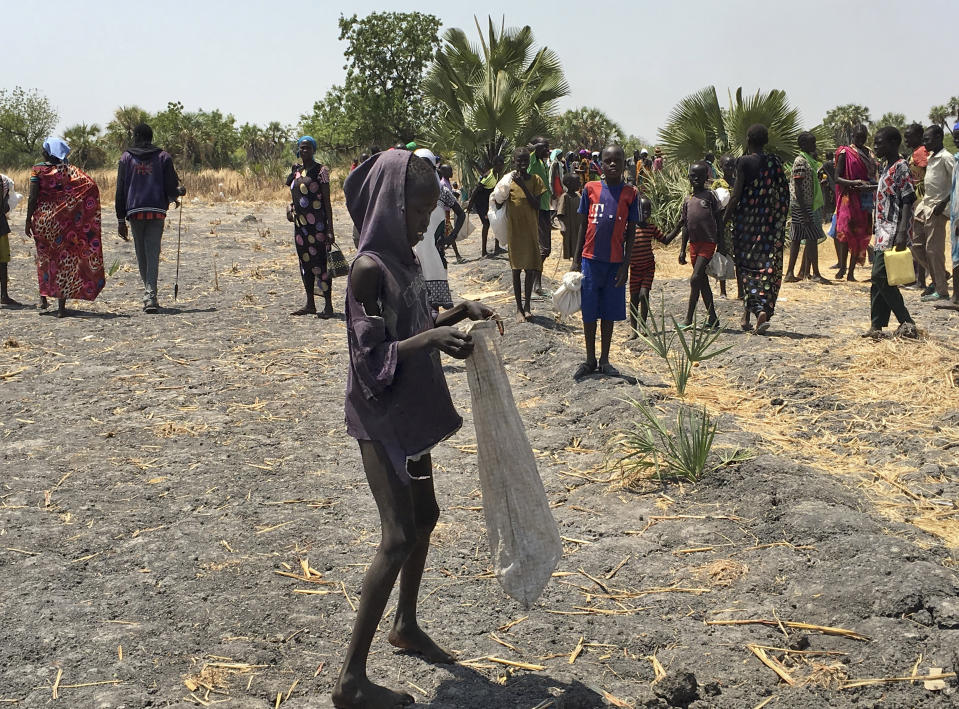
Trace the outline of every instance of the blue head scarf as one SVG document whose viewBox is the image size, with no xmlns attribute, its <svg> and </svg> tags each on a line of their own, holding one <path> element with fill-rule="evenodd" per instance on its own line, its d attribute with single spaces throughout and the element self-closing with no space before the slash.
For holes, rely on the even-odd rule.
<svg viewBox="0 0 959 709">
<path fill-rule="evenodd" d="M 51 136 L 44 140 L 43 149 L 47 154 L 64 162 L 71 151 L 71 149 L 68 144 L 63 140 L 59 138 Z"/>
<path fill-rule="evenodd" d="M 304 135 L 298 139 L 297 144 L 297 151 L 296 153 L 299 157 L 299 145 L 303 142 L 308 142 L 312 147 L 315 153 L 317 150 L 317 142 L 313 137 L 308 135 Z"/>
</svg>

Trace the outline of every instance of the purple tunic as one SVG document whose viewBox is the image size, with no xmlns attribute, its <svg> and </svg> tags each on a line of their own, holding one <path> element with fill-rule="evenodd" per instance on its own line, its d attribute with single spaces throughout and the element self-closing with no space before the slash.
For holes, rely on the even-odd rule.
<svg viewBox="0 0 959 709">
<path fill-rule="evenodd" d="M 369 316 L 353 295 L 351 283 L 347 285 L 346 319 L 350 360 L 345 406 L 347 431 L 354 438 L 379 442 L 387 452 L 394 470 L 404 482 L 410 480 L 406 466 L 407 459 L 425 452 L 457 431 L 463 422 L 453 405 L 437 351 L 432 349 L 416 351 L 399 364 L 397 353 L 398 343 L 435 326 L 434 316 L 428 304 L 422 272 L 407 239 L 404 214 L 406 168 L 411 155 L 408 151 L 393 150 L 375 155 L 353 171 L 344 184 L 347 206 L 360 235 L 357 256 L 366 255 L 376 262 L 380 270 L 380 292 L 378 296 L 382 316 Z"/>
</svg>

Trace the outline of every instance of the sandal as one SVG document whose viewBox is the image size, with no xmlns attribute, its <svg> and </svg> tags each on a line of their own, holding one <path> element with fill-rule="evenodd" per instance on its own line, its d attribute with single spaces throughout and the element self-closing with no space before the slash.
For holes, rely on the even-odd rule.
<svg viewBox="0 0 959 709">
<path fill-rule="evenodd" d="M 587 376 L 596 372 L 597 368 L 596 363 L 583 362 L 577 369 L 574 374 L 573 378 L 577 381 Z"/>
</svg>

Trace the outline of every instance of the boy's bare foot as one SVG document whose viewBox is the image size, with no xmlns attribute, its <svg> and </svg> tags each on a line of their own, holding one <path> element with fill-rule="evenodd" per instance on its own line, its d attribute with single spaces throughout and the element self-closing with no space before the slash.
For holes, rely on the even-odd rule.
<svg viewBox="0 0 959 709">
<path fill-rule="evenodd" d="M 831 285 L 832 281 L 820 275 L 816 275 L 809 279 L 816 283 L 826 285 Z"/>
<path fill-rule="evenodd" d="M 413 697 L 406 693 L 396 692 L 385 687 L 374 684 L 366 676 L 361 680 L 355 681 L 341 677 L 338 681 L 332 693 L 332 703 L 338 709 L 396 709 L 412 705 L 414 701 Z"/>
<path fill-rule="evenodd" d="M 398 631 L 394 626 L 388 637 L 388 642 L 395 647 L 421 655 L 428 661 L 436 663 L 450 664 L 455 662 L 455 658 L 448 652 L 439 646 L 418 626 Z"/>
<path fill-rule="evenodd" d="M 7 296 L 0 299 L 0 304 L 7 306 L 19 306 L 22 304 L 11 297 Z"/>
<path fill-rule="evenodd" d="M 301 316 L 311 314 L 316 314 L 316 310 L 315 307 L 308 307 L 306 306 L 290 313 L 293 316 Z"/>
<path fill-rule="evenodd" d="M 769 330 L 770 324 L 768 321 L 768 316 L 766 312 L 761 312 L 757 317 L 756 326 L 755 330 L 756 334 L 763 334 Z"/>
<path fill-rule="evenodd" d="M 318 313 L 317 316 L 320 319 L 329 319 L 334 316 L 334 312 L 333 307 L 331 303 L 327 303 L 324 308 L 324 310 Z"/>
<path fill-rule="evenodd" d="M 628 340 L 626 341 L 630 341 L 638 339 L 638 335 L 635 331 L 631 331 L 631 332 L 626 339 Z"/>
<path fill-rule="evenodd" d="M 846 269 L 842 268 L 840 268 L 836 275 L 836 280 L 841 280 L 846 274 Z"/>
<path fill-rule="evenodd" d="M 783 282 L 788 283 L 792 283 L 797 282 L 800 280 L 796 276 L 792 274 L 788 274 L 788 275 L 784 277 Z"/>
<path fill-rule="evenodd" d="M 514 319 L 515 323 L 520 323 L 527 322 L 527 317 L 526 313 L 522 311 L 518 311 Z"/>
<path fill-rule="evenodd" d="M 854 277 L 853 272 L 850 271 L 846 277 L 847 282 L 855 282 L 858 280 Z"/>
</svg>

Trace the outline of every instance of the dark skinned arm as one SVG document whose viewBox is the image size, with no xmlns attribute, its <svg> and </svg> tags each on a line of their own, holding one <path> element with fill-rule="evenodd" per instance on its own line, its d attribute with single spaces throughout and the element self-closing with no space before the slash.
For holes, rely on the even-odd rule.
<svg viewBox="0 0 959 709">
<path fill-rule="evenodd" d="M 437 349 L 457 359 L 464 359 L 471 353 L 473 346 L 471 338 L 452 327 L 444 326 L 438 318 L 436 327 L 397 343 L 397 361 L 402 362 L 415 353 L 424 350 Z M 368 317 L 382 317 L 378 300 L 381 274 L 376 262 L 365 256 L 360 256 L 353 266 L 349 282 L 354 297 L 362 305 Z"/>
<path fill-rule="evenodd" d="M 581 267 L 582 253 L 584 249 L 588 218 L 588 213 L 580 221 L 580 226 L 576 249 L 574 253 L 574 257 L 572 265 L 572 269 L 575 271 L 580 271 Z"/>
<path fill-rule="evenodd" d="M 735 183 L 733 190 L 722 217 L 723 229 L 734 213 L 742 197 L 745 182 L 744 167 L 741 161 L 737 161 Z"/>
<path fill-rule="evenodd" d="M 31 182 L 28 200 L 25 225 L 25 232 L 26 236 L 32 236 L 31 227 L 32 216 L 36 208 L 36 204 L 38 199 L 39 187 L 39 183 L 35 182 Z"/>
<path fill-rule="evenodd" d="M 616 287 L 620 287 L 624 286 L 628 278 L 630 264 L 635 238 L 636 222 L 630 221 L 626 224 L 625 235 L 625 249 L 624 260 L 619 269 L 616 282 Z"/>
<path fill-rule="evenodd" d="M 913 193 L 904 198 L 902 203 L 900 219 L 894 243 L 894 247 L 895 251 L 901 251 L 907 248 L 909 227 L 913 219 L 913 213 L 916 199 L 916 195 Z"/>
<path fill-rule="evenodd" d="M 330 187 L 328 182 L 321 182 L 320 187 L 321 199 L 323 204 L 326 217 L 326 236 L 327 240 L 330 244 L 335 243 L 335 239 L 333 217 L 333 213 L 330 200 Z"/>
<path fill-rule="evenodd" d="M 846 173 L 846 158 L 844 153 L 841 153 L 836 159 L 835 165 L 836 183 L 844 187 L 857 190 L 870 190 L 875 188 L 867 181 L 855 179 L 848 179 L 845 177 Z"/>
<path fill-rule="evenodd" d="M 684 265 L 687 261 L 688 231 L 685 227 L 685 224 L 683 223 L 682 235 L 682 239 L 681 250 L 678 258 L 678 262 Z"/>
</svg>

